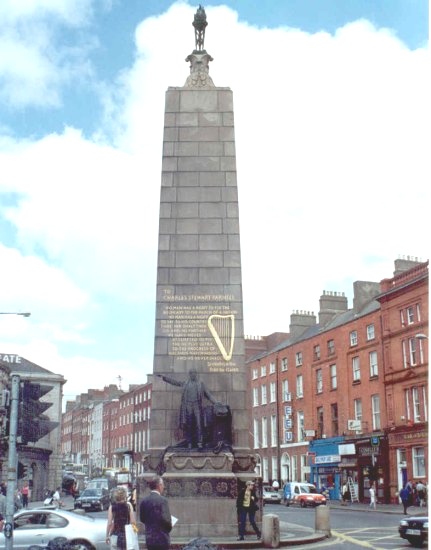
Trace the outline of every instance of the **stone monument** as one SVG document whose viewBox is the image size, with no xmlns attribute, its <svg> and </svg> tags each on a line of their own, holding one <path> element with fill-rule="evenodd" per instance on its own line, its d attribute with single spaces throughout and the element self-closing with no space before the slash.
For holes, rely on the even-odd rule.
<svg viewBox="0 0 431 550">
<path fill-rule="evenodd" d="M 249 449 L 249 421 L 247 413 L 247 380 L 245 367 L 239 221 L 232 90 L 215 86 L 209 74 L 209 62 L 213 60 L 203 47 L 207 23 L 205 11 L 200 5 L 194 17 L 195 49 L 185 60 L 190 63 L 190 73 L 183 87 L 169 87 L 166 93 L 159 231 L 154 366 L 149 448 L 144 463 L 145 470 L 140 488 L 145 493 L 146 479 L 156 473 L 162 474 L 172 514 L 178 518 L 171 537 L 236 536 L 238 532 L 236 516 L 236 496 L 243 482 L 255 478 L 256 455 Z"/>
</svg>

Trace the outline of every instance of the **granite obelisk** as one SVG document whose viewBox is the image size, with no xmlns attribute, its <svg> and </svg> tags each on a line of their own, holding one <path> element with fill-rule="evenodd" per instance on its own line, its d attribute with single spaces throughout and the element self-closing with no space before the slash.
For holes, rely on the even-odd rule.
<svg viewBox="0 0 431 550">
<path fill-rule="evenodd" d="M 200 5 L 194 17 L 195 49 L 186 59 L 190 64 L 190 73 L 183 87 L 170 87 L 166 92 L 159 230 L 153 390 L 149 448 L 145 463 L 146 476 L 156 472 L 162 473 L 172 513 L 180 519 L 174 531 L 182 537 L 237 533 L 235 500 L 238 488 L 245 480 L 254 477 L 255 459 L 248 442 L 249 422 L 246 409 L 247 383 L 245 368 L 239 219 L 232 91 L 228 88 L 215 86 L 209 74 L 209 64 L 212 58 L 203 47 L 207 23 L 205 11 Z"/>
</svg>

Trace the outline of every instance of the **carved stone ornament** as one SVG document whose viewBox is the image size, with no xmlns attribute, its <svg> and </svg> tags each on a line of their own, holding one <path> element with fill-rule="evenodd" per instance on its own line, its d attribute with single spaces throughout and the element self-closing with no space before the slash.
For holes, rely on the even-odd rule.
<svg viewBox="0 0 431 550">
<path fill-rule="evenodd" d="M 191 472 L 204 471 L 208 473 L 211 472 L 232 472 L 232 469 L 234 458 L 231 453 L 221 453 L 217 455 L 213 454 L 202 454 L 198 453 L 188 454 L 183 454 L 176 452 L 167 453 L 164 458 L 166 472 Z"/>
<path fill-rule="evenodd" d="M 207 53 L 205 51 L 200 53 L 195 51 L 187 57 L 185 61 L 190 62 L 190 76 L 188 77 L 184 86 L 186 88 L 197 88 L 202 89 L 215 87 L 213 82 L 209 74 L 209 62 L 214 59 Z"/>
</svg>

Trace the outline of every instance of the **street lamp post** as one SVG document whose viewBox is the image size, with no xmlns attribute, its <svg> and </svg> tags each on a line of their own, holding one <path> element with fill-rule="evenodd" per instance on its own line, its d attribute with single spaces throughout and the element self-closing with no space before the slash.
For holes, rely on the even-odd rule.
<svg viewBox="0 0 431 550">
<path fill-rule="evenodd" d="M 18 406 L 19 396 L 20 376 L 15 373 L 11 373 L 10 408 L 9 431 L 8 466 L 7 473 L 7 487 L 5 517 L 5 523 L 3 529 L 5 540 L 5 550 L 13 550 L 13 518 L 15 510 L 15 494 L 17 486 L 17 450 L 16 445 L 18 421 Z M 15 315 L 28 317 L 32 314 L 29 312 L 0 312 L 0 315 Z"/>
</svg>

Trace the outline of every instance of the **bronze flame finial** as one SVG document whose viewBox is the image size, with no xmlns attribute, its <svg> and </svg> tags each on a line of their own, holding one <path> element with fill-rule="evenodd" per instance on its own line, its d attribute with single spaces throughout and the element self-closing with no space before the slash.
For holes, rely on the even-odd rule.
<svg viewBox="0 0 431 550">
<path fill-rule="evenodd" d="M 200 3 L 197 11 L 194 16 L 193 25 L 195 29 L 195 47 L 197 51 L 204 51 L 205 28 L 208 25 L 205 10 Z"/>
</svg>

